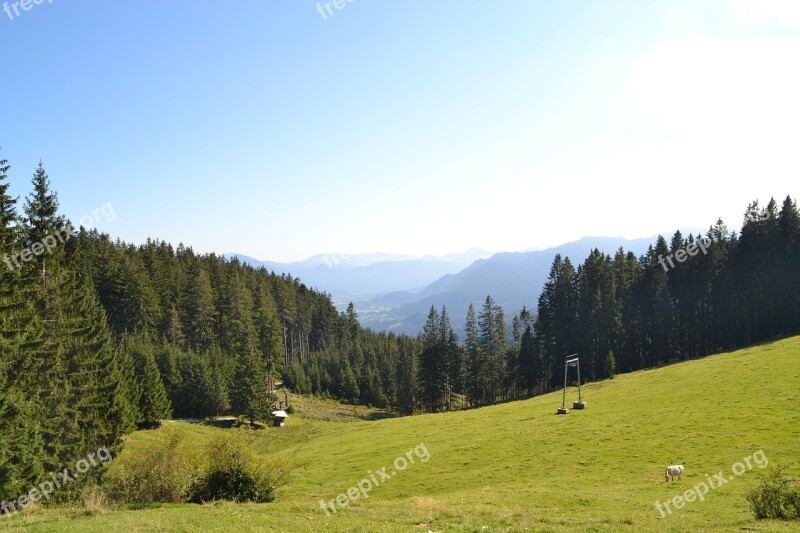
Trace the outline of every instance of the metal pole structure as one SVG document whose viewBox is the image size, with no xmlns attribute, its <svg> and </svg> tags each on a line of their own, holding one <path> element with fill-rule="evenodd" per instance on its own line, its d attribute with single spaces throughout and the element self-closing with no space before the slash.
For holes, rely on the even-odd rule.
<svg viewBox="0 0 800 533">
<path fill-rule="evenodd" d="M 568 364 L 566 361 L 565 363 L 564 384 L 562 402 L 562 409 L 566 409 L 566 403 L 565 405 L 566 396 L 567 380 Z"/>
<path fill-rule="evenodd" d="M 582 401 L 581 389 L 580 366 L 578 354 L 573 354 L 568 356 L 567 363 L 570 366 L 575 366 L 577 370 L 578 388 L 579 397 L 578 401 L 573 403 L 573 409 L 586 409 L 586 403 Z"/>
<path fill-rule="evenodd" d="M 566 392 L 568 380 L 568 370 L 570 366 L 574 366 L 577 360 L 577 354 L 567 355 L 565 359 L 564 384 L 562 400 L 562 406 L 557 412 L 557 414 L 568 414 L 570 410 L 566 408 Z"/>
</svg>

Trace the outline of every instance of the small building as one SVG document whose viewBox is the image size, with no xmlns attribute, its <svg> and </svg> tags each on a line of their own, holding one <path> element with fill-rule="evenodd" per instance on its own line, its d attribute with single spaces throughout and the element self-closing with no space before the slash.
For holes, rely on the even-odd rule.
<svg viewBox="0 0 800 533">
<path fill-rule="evenodd" d="M 272 411 L 274 418 L 273 427 L 283 427 L 285 420 L 288 416 L 286 412 L 282 410 Z"/>
</svg>

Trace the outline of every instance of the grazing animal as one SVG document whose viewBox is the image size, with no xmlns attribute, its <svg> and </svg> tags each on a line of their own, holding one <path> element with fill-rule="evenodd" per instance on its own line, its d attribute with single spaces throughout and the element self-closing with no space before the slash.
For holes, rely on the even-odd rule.
<svg viewBox="0 0 800 533">
<path fill-rule="evenodd" d="M 674 465 L 666 468 L 665 473 L 665 481 L 668 482 L 677 476 L 680 481 L 682 475 L 684 471 L 684 467 L 681 465 Z"/>
</svg>

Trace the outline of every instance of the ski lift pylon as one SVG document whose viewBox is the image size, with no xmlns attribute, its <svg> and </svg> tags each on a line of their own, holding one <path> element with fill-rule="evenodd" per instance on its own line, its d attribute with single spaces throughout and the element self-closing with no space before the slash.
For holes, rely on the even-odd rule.
<svg viewBox="0 0 800 533">
<path fill-rule="evenodd" d="M 578 401 L 573 402 L 573 409 L 586 409 L 586 402 L 582 402 L 579 359 L 578 354 L 572 354 L 565 357 L 564 385 L 562 399 L 562 406 L 557 410 L 557 414 L 569 414 L 569 410 L 566 406 L 566 395 L 568 372 L 569 367 L 576 367 L 577 371 L 578 387 L 578 392 L 579 396 Z"/>
</svg>

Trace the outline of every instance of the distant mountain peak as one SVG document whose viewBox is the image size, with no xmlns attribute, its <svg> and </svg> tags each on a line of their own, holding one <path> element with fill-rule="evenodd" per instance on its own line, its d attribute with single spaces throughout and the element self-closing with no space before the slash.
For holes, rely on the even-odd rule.
<svg viewBox="0 0 800 533">
<path fill-rule="evenodd" d="M 361 267 L 368 266 L 377 263 L 391 261 L 408 261 L 418 259 L 414 256 L 401 254 L 395 254 L 380 252 L 374 252 L 370 253 L 360 253 L 354 254 L 336 253 L 316 254 L 304 260 L 290 263 L 290 265 L 298 264 L 311 265 L 324 265 L 330 268 L 340 267 L 338 266 Z"/>
</svg>

